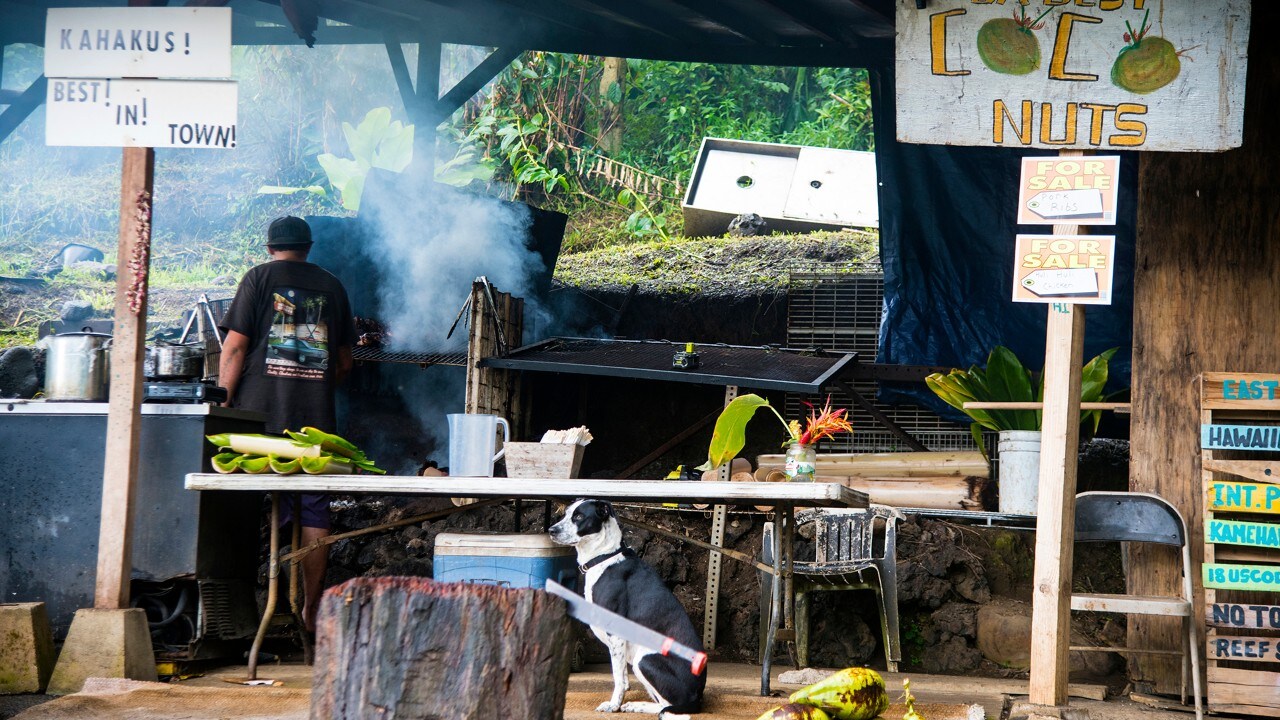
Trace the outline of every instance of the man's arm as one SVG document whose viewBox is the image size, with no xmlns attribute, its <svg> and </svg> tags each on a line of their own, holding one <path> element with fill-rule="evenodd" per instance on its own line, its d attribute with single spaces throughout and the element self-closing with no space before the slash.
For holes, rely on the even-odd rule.
<svg viewBox="0 0 1280 720">
<path fill-rule="evenodd" d="M 353 366 L 353 354 L 351 346 L 343 345 L 338 348 L 337 359 L 337 364 L 335 370 L 335 378 L 336 384 L 340 385 L 344 383 L 349 376 Z"/>
<path fill-rule="evenodd" d="M 227 390 L 228 398 L 225 406 L 231 406 L 242 375 L 246 356 L 250 344 L 248 336 L 234 330 L 227 330 L 224 339 L 221 352 L 219 370 L 219 384 Z"/>
</svg>

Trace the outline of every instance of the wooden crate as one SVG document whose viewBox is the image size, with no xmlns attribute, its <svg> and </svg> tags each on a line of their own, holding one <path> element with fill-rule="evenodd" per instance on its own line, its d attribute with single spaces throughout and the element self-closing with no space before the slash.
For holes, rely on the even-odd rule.
<svg viewBox="0 0 1280 720">
<path fill-rule="evenodd" d="M 583 456 L 584 446 L 576 444 L 528 442 L 509 442 L 504 444 L 507 476 L 517 478 L 553 478 L 558 479 L 577 478 Z"/>
</svg>

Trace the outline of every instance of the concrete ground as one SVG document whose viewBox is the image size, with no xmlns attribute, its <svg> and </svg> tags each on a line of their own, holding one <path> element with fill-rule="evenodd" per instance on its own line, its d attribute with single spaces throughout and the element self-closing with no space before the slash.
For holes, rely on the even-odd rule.
<svg viewBox="0 0 1280 720">
<path fill-rule="evenodd" d="M 1026 680 L 935 676 L 910 674 L 912 689 L 927 720 L 966 720 L 973 717 L 1001 720 L 1007 697 L 1026 693 Z M 782 703 L 782 698 L 759 698 L 760 667 L 742 664 L 712 663 L 709 672 L 709 710 L 697 716 L 700 720 L 753 720 L 764 710 Z M 174 690 L 203 688 L 173 708 L 174 715 L 152 709 L 135 713 L 124 700 L 116 715 L 99 706 L 94 715 L 102 720 L 142 717 L 150 719 L 216 717 L 200 711 L 201 698 L 216 692 L 225 701 L 228 692 L 243 698 L 244 706 L 254 705 L 254 693 L 263 694 L 263 689 L 232 684 L 227 681 L 245 677 L 243 665 L 208 670 L 204 674 L 168 686 Z M 312 668 L 301 664 L 262 665 L 258 676 L 282 681 L 281 689 L 269 691 L 277 696 L 290 695 L 289 709 L 276 714 L 254 713 L 253 718 L 277 718 L 281 720 L 306 720 Z M 590 666 L 586 672 L 571 674 L 565 720 L 600 720 L 608 716 L 594 712 L 594 707 L 608 696 L 612 684 L 607 666 Z M 1071 707 L 1088 711 L 1090 720 L 1188 720 L 1190 714 L 1150 708 L 1127 699 L 1091 700 L 1072 697 Z M 882 717 L 895 720 L 903 713 L 899 702 L 904 673 L 883 673 L 894 705 Z M 42 696 L 14 696 L 0 699 L 0 718 L 7 718 L 46 697 Z M 58 702 L 36 707 L 27 715 L 34 719 L 64 717 L 53 711 Z M 776 671 L 773 689 L 783 696 L 801 685 L 781 683 L 776 677 L 785 667 Z M 645 700 L 635 680 L 627 700 Z M 1079 694 L 1096 696 L 1100 686 L 1081 686 Z M 970 709 L 972 705 L 980 706 L 980 712 Z"/>
</svg>

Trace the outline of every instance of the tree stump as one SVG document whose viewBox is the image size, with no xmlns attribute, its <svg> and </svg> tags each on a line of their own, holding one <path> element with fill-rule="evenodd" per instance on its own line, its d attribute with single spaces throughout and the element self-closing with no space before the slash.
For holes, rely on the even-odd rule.
<svg viewBox="0 0 1280 720">
<path fill-rule="evenodd" d="M 574 631 L 563 601 L 542 591 L 460 583 L 440 583 L 417 577 L 356 578 L 325 592 L 319 614 L 318 639 L 310 717 L 314 720 L 378 717 L 388 720 L 555 719 L 563 716 Z"/>
</svg>

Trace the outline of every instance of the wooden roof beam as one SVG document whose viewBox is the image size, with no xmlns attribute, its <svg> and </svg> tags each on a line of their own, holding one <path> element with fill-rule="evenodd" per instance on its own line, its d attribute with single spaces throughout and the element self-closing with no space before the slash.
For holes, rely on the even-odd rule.
<svg viewBox="0 0 1280 720">
<path fill-rule="evenodd" d="M 755 0 L 770 7 L 823 40 L 856 48 L 859 43 L 859 39 L 849 33 L 845 27 L 845 22 L 804 3 L 797 3 L 790 0 Z"/>
<path fill-rule="evenodd" d="M 661 23 L 661 15 L 651 10 L 647 12 L 628 4 L 614 4 L 607 7 L 593 0 L 567 0 L 567 2 L 585 11 L 596 15 L 609 22 L 633 28 L 642 32 L 680 42 L 697 42 L 706 40 L 695 33 L 688 32 L 685 28 L 663 27 Z M 619 19 L 624 22 L 618 24 Z"/>
<path fill-rule="evenodd" d="M 883 9 L 866 0 L 844 0 L 854 8 L 858 15 L 867 19 L 867 24 L 857 26 L 857 34 L 867 37 L 890 38 L 895 36 L 896 32 L 894 19 L 891 13 L 886 15 Z"/>
<path fill-rule="evenodd" d="M 761 45 L 781 45 L 780 38 L 763 24 L 741 13 L 724 6 L 714 0 L 669 0 L 690 10 L 744 38 Z"/>
<path fill-rule="evenodd" d="M 10 102 L 8 106 L 0 116 L 0 143 L 7 139 L 36 108 L 45 101 L 47 89 L 47 80 L 42 74 L 25 90 Z"/>
<path fill-rule="evenodd" d="M 511 8 L 531 18 L 535 18 L 539 21 L 565 28 L 576 32 L 591 33 L 599 32 L 598 28 L 592 28 L 567 18 L 564 14 L 545 9 L 546 5 L 538 0 L 492 0 Z"/>
<path fill-rule="evenodd" d="M 442 116 L 447 117 L 452 114 L 483 88 L 523 53 L 524 49 L 517 47 L 501 47 L 496 49 L 470 72 L 440 97 L 437 108 Z"/>
</svg>

